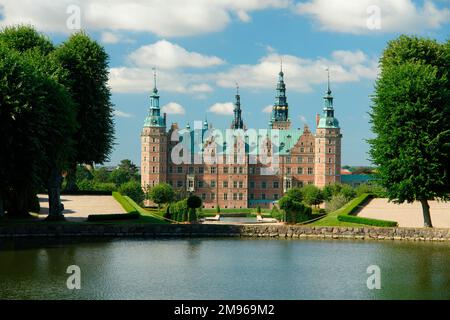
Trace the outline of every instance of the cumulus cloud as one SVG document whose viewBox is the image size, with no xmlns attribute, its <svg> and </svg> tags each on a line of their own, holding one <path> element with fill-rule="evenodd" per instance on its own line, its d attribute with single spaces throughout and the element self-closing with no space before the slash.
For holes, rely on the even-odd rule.
<svg viewBox="0 0 450 320">
<path fill-rule="evenodd" d="M 250 21 L 250 12 L 272 8 L 280 8 L 289 6 L 290 0 L 222 0 L 218 1 L 204 0 L 172 0 L 168 1 L 154 0 L 133 0 L 127 1 L 115 0 L 2 0 L 2 25 L 25 23 L 33 24 L 43 31 L 66 32 L 71 32 L 66 26 L 66 21 L 68 17 L 67 8 L 71 5 L 79 6 L 81 14 L 82 29 L 105 30 L 117 30 L 149 32 L 163 37 L 180 36 L 188 36 L 220 31 L 224 29 L 233 20 L 233 16 L 244 22 Z"/>
<path fill-rule="evenodd" d="M 404 32 L 408 33 L 421 32 L 427 29 L 435 29 L 439 28 L 443 25 L 450 22 L 450 10 L 447 8 L 437 8 L 433 1 L 429 0 L 425 0 L 422 7 L 410 0 L 360 0 L 356 1 L 340 0 L 311 0 L 301 2 L 296 5 L 295 12 L 300 15 L 305 15 L 311 17 L 315 23 L 322 30 L 356 34 L 360 34 L 369 33 L 374 31 L 381 32 Z M 379 25 L 377 23 L 374 19 L 378 19 Z"/>
<path fill-rule="evenodd" d="M 219 65 L 224 63 L 224 61 L 218 57 L 205 55 L 195 52 L 190 52 L 178 45 L 165 40 L 161 40 L 155 43 L 143 46 L 132 52 L 129 56 L 130 61 L 137 66 L 144 67 L 151 67 L 156 66 L 159 68 L 163 68 L 170 69 L 182 67 L 188 67 L 201 68 Z"/>
<path fill-rule="evenodd" d="M 124 118 L 128 118 L 133 117 L 133 115 L 116 109 L 113 112 L 113 114 L 117 117 Z"/>
<path fill-rule="evenodd" d="M 235 82 L 238 81 L 242 87 L 260 89 L 273 88 L 275 84 L 277 75 L 280 69 L 280 61 L 282 60 L 288 89 L 301 92 L 307 92 L 312 90 L 312 86 L 326 82 L 327 76 L 325 69 L 329 68 L 332 76 L 332 81 L 335 83 L 356 82 L 364 79 L 375 79 L 378 74 L 378 62 L 376 58 L 370 58 L 361 51 L 334 51 L 329 58 L 320 57 L 313 59 L 306 58 L 290 55 L 280 55 L 275 53 L 271 53 L 261 58 L 257 64 L 250 65 L 250 64 L 237 65 L 226 71 L 215 75 L 217 85 L 228 88 L 234 87 Z"/>
<path fill-rule="evenodd" d="M 216 114 L 223 115 L 232 115 L 233 113 L 234 108 L 234 104 L 230 102 L 226 102 L 228 103 L 216 103 L 209 108 L 208 111 Z"/>
<path fill-rule="evenodd" d="M 173 115 L 183 115 L 186 113 L 184 107 L 179 104 L 174 102 L 170 102 L 162 107 L 161 110 L 164 114 L 165 113 Z"/>
</svg>

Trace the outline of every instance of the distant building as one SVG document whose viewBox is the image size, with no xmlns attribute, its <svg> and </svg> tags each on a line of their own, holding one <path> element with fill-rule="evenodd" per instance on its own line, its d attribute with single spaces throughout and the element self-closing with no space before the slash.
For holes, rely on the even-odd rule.
<svg viewBox="0 0 450 320">
<path fill-rule="evenodd" d="M 373 175 L 365 174 L 344 174 L 346 175 L 341 175 L 341 181 L 343 184 L 347 184 L 353 186 L 351 187 L 356 187 L 362 184 L 370 183 L 370 182 L 375 180 L 375 179 Z"/>
<path fill-rule="evenodd" d="M 304 129 L 292 129 L 283 71 L 280 69 L 276 90 L 276 96 L 268 128 L 256 130 L 246 128 L 242 115 L 240 94 L 238 89 L 235 98 L 234 116 L 229 130 L 214 129 L 207 120 L 180 128 L 177 123 L 172 123 L 168 129 L 166 114 L 161 115 L 158 91 L 156 81 L 150 99 L 150 106 L 141 135 L 141 167 L 142 187 L 146 189 L 163 182 L 171 184 L 180 195 L 195 194 L 201 197 L 206 208 L 214 208 L 218 206 L 223 208 L 269 207 L 289 189 L 307 184 L 314 184 L 319 187 L 341 181 L 341 135 L 339 123 L 334 114 L 333 99 L 329 80 L 324 102 L 323 115 L 317 115 L 315 135 L 305 124 Z M 266 161 L 268 157 L 272 159 L 271 164 Z"/>
</svg>

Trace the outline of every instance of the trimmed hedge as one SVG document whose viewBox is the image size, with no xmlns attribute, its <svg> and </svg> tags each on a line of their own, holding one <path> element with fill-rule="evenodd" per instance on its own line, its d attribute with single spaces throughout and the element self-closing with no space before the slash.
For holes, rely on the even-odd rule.
<svg viewBox="0 0 450 320">
<path fill-rule="evenodd" d="M 398 223 L 394 221 L 380 220 L 361 217 L 355 216 L 353 215 L 361 206 L 366 204 L 369 200 L 373 198 L 373 195 L 366 193 L 354 199 L 342 208 L 337 211 L 341 211 L 337 217 L 338 221 L 353 223 L 368 225 L 382 227 L 397 227 Z"/>
<path fill-rule="evenodd" d="M 346 222 L 361 224 L 380 227 L 397 227 L 398 223 L 394 221 L 380 220 L 361 217 L 348 215 L 339 215 L 337 218 L 339 221 Z"/>
<path fill-rule="evenodd" d="M 61 195 L 107 195 L 111 196 L 114 192 L 110 191 L 96 190 L 79 190 L 75 191 L 61 191 Z M 46 193 L 46 191 L 42 192 L 45 193 Z"/>
<path fill-rule="evenodd" d="M 122 207 L 127 213 L 134 213 L 138 212 L 136 210 L 130 203 L 127 199 L 118 192 L 113 192 L 112 195 L 114 198 Z"/>
<path fill-rule="evenodd" d="M 133 213 L 121 214 L 113 214 L 93 215 L 89 215 L 87 219 L 88 222 L 110 221 L 127 220 L 135 220 L 140 218 L 140 214 L 136 212 L 131 212 Z"/>
</svg>

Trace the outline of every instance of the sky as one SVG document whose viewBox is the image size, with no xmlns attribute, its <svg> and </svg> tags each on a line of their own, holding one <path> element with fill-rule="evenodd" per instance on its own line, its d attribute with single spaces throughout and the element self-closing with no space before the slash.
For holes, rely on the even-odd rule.
<svg viewBox="0 0 450 320">
<path fill-rule="evenodd" d="M 149 96 L 153 87 L 153 67 L 157 70 L 157 83 L 162 111 L 168 113 L 168 125 L 175 121 L 181 128 L 194 121 L 207 119 L 216 128 L 227 128 L 231 125 L 233 104 L 238 82 L 244 122 L 248 128 L 267 128 L 281 61 L 283 65 L 291 120 L 294 128 L 301 128 L 306 124 L 315 132 L 315 115 L 322 112 L 327 79 L 326 69 L 329 68 L 336 116 L 340 122 L 342 134 L 342 165 L 370 165 L 367 140 L 372 136 L 368 115 L 375 82 L 379 72 L 378 61 L 387 43 L 402 34 L 425 36 L 442 41 L 450 40 L 450 0 L 194 0 L 57 0 L 0 0 L 0 26 L 22 23 L 31 24 L 46 34 L 56 43 L 61 43 L 73 32 L 83 30 L 105 47 L 110 59 L 110 78 L 116 135 L 114 149 L 107 164 L 115 165 L 122 159 L 130 159 L 139 165 L 140 157 L 140 134 L 149 106 Z"/>
</svg>

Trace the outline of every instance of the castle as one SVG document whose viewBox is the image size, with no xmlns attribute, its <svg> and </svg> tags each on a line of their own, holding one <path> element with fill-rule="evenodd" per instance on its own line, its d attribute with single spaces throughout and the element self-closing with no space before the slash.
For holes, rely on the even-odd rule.
<svg viewBox="0 0 450 320">
<path fill-rule="evenodd" d="M 257 130 L 246 128 L 243 122 L 239 90 L 235 93 L 234 116 L 229 129 L 225 130 L 214 129 L 207 120 L 195 122 L 193 128 L 188 124 L 185 128 L 180 128 L 175 122 L 167 129 L 167 114 L 161 115 L 158 90 L 155 83 L 150 99 L 150 106 L 141 135 L 141 183 L 144 190 L 160 183 L 169 183 L 181 197 L 192 193 L 202 198 L 204 208 L 240 208 L 255 207 L 270 208 L 289 188 L 312 184 L 322 187 L 330 183 L 340 182 L 341 154 L 341 137 L 339 122 L 334 116 L 333 99 L 328 75 L 328 87 L 324 100 L 323 114 L 316 117 L 316 131 L 314 135 L 306 125 L 301 129 L 292 129 L 283 71 L 282 68 L 279 73 L 275 99 L 268 128 Z"/>
</svg>

